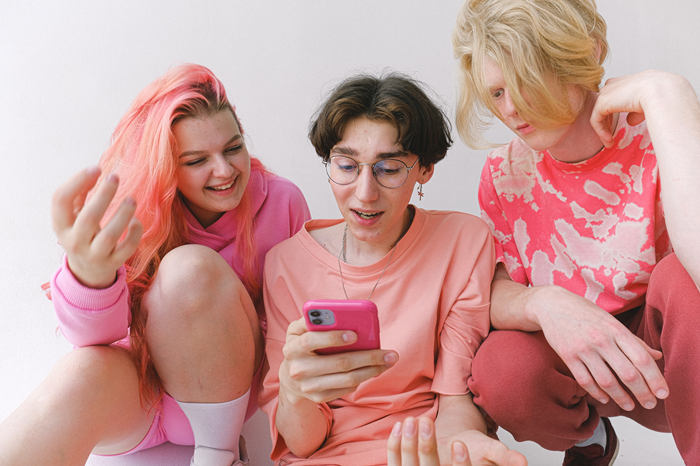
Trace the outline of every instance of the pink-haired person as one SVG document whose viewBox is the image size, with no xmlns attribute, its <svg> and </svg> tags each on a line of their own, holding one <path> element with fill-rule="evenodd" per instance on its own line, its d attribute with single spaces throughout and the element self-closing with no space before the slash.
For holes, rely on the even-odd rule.
<svg viewBox="0 0 700 466">
<path fill-rule="evenodd" d="M 50 375 L 0 427 L 0 463 L 18 465 L 83 465 L 90 454 L 124 455 L 166 442 L 195 446 L 192 464 L 228 465 L 246 461 L 238 451 L 242 423 L 257 409 L 257 396 L 264 360 L 263 336 L 265 325 L 261 296 L 263 258 L 270 247 L 294 234 L 310 215 L 301 191 L 294 184 L 265 170 L 262 164 L 248 153 L 241 125 L 220 81 L 204 66 L 188 64 L 174 68 L 144 88 L 120 122 L 98 168 L 83 169 L 55 192 L 52 205 L 53 227 L 66 252 L 65 260 L 51 281 L 51 292 L 62 334 L 77 348 L 60 361 Z"/>
</svg>

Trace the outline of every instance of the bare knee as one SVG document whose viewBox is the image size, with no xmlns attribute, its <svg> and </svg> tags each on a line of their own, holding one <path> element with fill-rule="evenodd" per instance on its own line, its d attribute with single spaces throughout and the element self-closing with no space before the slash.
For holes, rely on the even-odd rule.
<svg viewBox="0 0 700 466">
<path fill-rule="evenodd" d="M 170 315 L 177 313 L 179 318 L 200 318 L 212 313 L 216 313 L 230 303 L 240 300 L 240 293 L 247 293 L 242 283 L 233 270 L 218 253 L 207 247 L 199 245 L 184 245 L 169 252 L 162 260 L 152 286 L 146 294 L 145 301 L 150 317 L 155 313 L 166 313 Z M 215 315 L 210 317 L 224 317 Z"/>
<path fill-rule="evenodd" d="M 73 400 L 78 401 L 84 406 L 91 404 L 103 406 L 117 391 L 121 392 L 124 387 L 132 387 L 134 394 L 138 395 L 138 378 L 136 368 L 126 350 L 117 347 L 107 346 L 90 346 L 76 349 L 67 355 L 56 365 L 43 385 L 48 389 L 41 392 L 47 394 L 45 398 L 50 404 L 59 403 L 69 403 Z"/>
</svg>

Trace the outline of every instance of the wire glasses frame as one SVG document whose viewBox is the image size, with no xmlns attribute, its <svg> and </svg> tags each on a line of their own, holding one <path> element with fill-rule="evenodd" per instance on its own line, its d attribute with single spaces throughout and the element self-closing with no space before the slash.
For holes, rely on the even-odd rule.
<svg viewBox="0 0 700 466">
<path fill-rule="evenodd" d="M 390 158 L 384 159 L 371 163 L 361 163 L 349 157 L 340 155 L 332 155 L 329 160 L 323 162 L 325 166 L 328 178 L 333 182 L 340 185 L 347 185 L 353 183 L 359 176 L 362 165 L 370 166 L 372 173 L 375 179 L 381 186 L 392 189 L 398 188 L 404 184 L 408 178 L 409 172 L 415 166 L 419 159 L 418 159 L 410 166 L 401 160 Z"/>
</svg>

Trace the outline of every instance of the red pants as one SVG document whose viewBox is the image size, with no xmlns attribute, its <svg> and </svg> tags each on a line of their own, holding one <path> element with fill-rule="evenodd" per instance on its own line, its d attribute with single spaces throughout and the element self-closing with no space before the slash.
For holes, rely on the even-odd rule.
<svg viewBox="0 0 700 466">
<path fill-rule="evenodd" d="M 469 385 L 476 404 L 498 425 L 509 431 L 517 441 L 531 440 L 550 450 L 564 450 L 591 436 L 600 417 L 626 416 L 651 429 L 671 432 L 685 463 L 700 466 L 700 292 L 673 253 L 660 261 L 650 278 L 645 307 L 619 314 L 617 318 L 651 347 L 662 351 L 664 357 L 658 362 L 670 389 L 670 396 L 650 411 L 637 404 L 633 411 L 625 412 L 611 400 L 608 404 L 600 404 L 579 386 L 565 365 L 547 343 L 541 332 L 531 333 L 519 331 L 494 331 L 485 340 L 474 358 Z"/>
</svg>

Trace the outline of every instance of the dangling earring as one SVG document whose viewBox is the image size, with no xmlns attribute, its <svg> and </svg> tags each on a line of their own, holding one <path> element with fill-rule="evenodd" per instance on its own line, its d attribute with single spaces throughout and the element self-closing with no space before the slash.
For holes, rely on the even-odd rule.
<svg viewBox="0 0 700 466">
<path fill-rule="evenodd" d="M 424 193 L 422 187 L 424 185 L 420 184 L 419 185 L 417 189 L 417 195 L 418 193 L 419 200 L 422 200 Z"/>
</svg>

